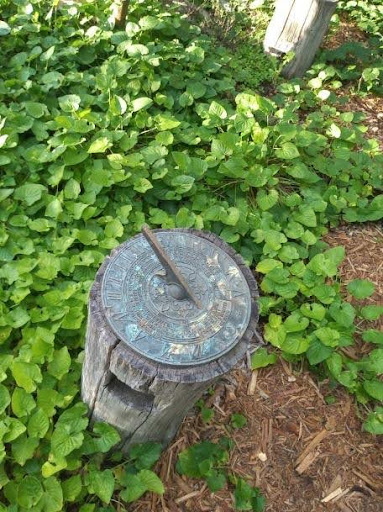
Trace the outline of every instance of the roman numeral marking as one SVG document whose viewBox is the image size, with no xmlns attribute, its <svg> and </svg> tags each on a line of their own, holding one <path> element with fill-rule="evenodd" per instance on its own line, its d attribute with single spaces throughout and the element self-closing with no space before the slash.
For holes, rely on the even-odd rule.
<svg viewBox="0 0 383 512">
<path fill-rule="evenodd" d="M 113 313 L 112 316 L 115 320 L 120 320 L 125 317 L 129 315 L 129 312 L 120 312 L 116 313 Z"/>
<path fill-rule="evenodd" d="M 122 299 L 122 295 L 120 290 L 108 290 L 107 293 L 107 298 L 110 300 L 120 300 Z"/>
</svg>

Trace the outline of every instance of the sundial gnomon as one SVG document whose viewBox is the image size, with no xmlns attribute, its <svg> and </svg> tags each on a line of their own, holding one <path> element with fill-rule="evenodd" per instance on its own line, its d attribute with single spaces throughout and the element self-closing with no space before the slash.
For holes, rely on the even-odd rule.
<svg viewBox="0 0 383 512">
<path fill-rule="evenodd" d="M 107 320 L 119 338 L 135 351 L 146 357 L 159 362 L 172 365 L 197 365 L 216 359 L 233 348 L 246 331 L 251 315 L 251 295 L 245 277 L 233 259 L 222 249 L 210 241 L 191 233 L 174 230 L 155 232 L 146 229 L 144 234 L 131 238 L 109 261 L 102 281 L 102 302 Z"/>
</svg>

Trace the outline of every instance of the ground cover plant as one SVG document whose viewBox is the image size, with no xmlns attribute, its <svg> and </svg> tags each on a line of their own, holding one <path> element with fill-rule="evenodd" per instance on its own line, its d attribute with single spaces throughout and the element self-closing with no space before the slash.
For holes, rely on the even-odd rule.
<svg viewBox="0 0 383 512">
<path fill-rule="evenodd" d="M 2 19 L 0 26 L 2 66 L 0 81 L 0 281 L 0 416 L 0 461 L 1 511 L 114 510 L 114 497 L 124 503 L 135 500 L 147 490 L 163 493 L 163 486 L 151 469 L 159 455 L 157 446 L 138 447 L 127 462 L 120 458 L 104 460 L 103 454 L 119 442 L 114 428 L 101 424 L 88 428 L 86 409 L 79 397 L 82 354 L 88 293 L 96 271 L 108 251 L 137 232 L 145 221 L 153 227 L 189 227 L 212 230 L 235 247 L 258 273 L 261 292 L 260 306 L 265 328 L 264 338 L 292 362 L 306 358 L 308 363 L 354 393 L 363 405 L 382 398 L 383 349 L 381 333 L 371 328 L 362 335 L 371 346 L 371 353 L 359 361 L 350 360 L 340 349 L 352 345 L 356 318 L 376 319 L 383 313 L 381 306 L 354 307 L 343 300 L 336 271 L 345 253 L 341 247 L 328 249 L 320 237 L 341 222 L 379 221 L 383 213 L 382 160 L 376 140 L 366 140 L 362 114 L 337 111 L 330 75 L 319 75 L 307 83 L 298 80 L 279 84 L 275 95 L 268 99 L 247 88 L 238 93 L 228 53 L 180 15 L 158 2 L 132 1 L 126 31 L 113 31 L 108 20 L 109 8 L 104 1 L 56 10 L 49 1 L 0 0 Z M 383 433 L 383 409 L 378 407 L 368 417 L 364 427 L 372 433 Z M 374 291 L 369 282 L 353 282 L 348 291 L 361 300 Z M 259 504 L 258 494 L 236 479 L 246 498 L 242 511 Z M 254 368 L 274 362 L 275 357 L 263 351 L 253 357 Z"/>
</svg>

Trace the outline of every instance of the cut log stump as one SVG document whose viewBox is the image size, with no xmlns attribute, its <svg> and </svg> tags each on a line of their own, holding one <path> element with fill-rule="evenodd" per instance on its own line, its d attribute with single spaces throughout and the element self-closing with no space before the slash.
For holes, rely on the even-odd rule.
<svg viewBox="0 0 383 512">
<path fill-rule="evenodd" d="M 339 0 L 277 0 L 274 13 L 266 32 L 264 47 L 266 53 L 279 57 L 291 52 L 295 53 L 293 59 L 283 68 L 282 73 L 286 78 L 290 78 L 302 76 L 312 63 L 323 38 L 326 33 L 332 16 Z"/>
<path fill-rule="evenodd" d="M 84 363 L 82 377 L 82 398 L 89 407 L 91 421 L 104 421 L 116 427 L 121 436 L 122 441 L 119 447 L 125 453 L 131 445 L 149 441 L 159 442 L 165 447 L 173 438 L 187 413 L 207 388 L 213 384 L 220 376 L 228 372 L 245 354 L 255 331 L 258 319 L 258 310 L 256 302 L 258 295 L 256 282 L 252 273 L 238 254 L 218 237 L 212 234 L 194 230 L 181 230 L 191 232 L 214 243 L 229 254 L 240 268 L 249 286 L 252 302 L 252 311 L 250 321 L 244 335 L 231 350 L 217 359 L 197 366 L 172 366 L 160 363 L 140 355 L 118 338 L 109 325 L 104 315 L 101 297 L 101 283 L 111 257 L 122 250 L 124 244 L 113 250 L 103 263 L 97 274 L 90 294 Z"/>
</svg>

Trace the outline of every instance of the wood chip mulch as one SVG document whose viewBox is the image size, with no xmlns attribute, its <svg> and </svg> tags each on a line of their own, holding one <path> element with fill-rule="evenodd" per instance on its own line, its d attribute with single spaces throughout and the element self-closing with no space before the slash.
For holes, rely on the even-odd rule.
<svg viewBox="0 0 383 512">
<path fill-rule="evenodd" d="M 214 409 L 214 420 L 207 426 L 194 411 L 185 420 L 175 441 L 164 453 L 156 469 L 165 483 L 166 491 L 163 497 L 147 494 L 131 508 L 131 512 L 227 512 L 235 510 L 231 493 L 227 488 L 212 495 L 202 481 L 181 477 L 175 469 L 178 453 L 194 443 L 204 440 L 216 441 L 224 436 L 231 436 L 235 444 L 228 467 L 261 489 L 267 499 L 266 512 L 379 512 L 383 510 L 383 471 L 382 438 L 362 431 L 361 417 L 366 413 L 342 387 L 331 389 L 328 380 L 321 380 L 304 368 L 295 368 L 281 359 L 275 366 L 251 372 L 245 365 L 226 376 L 216 387 L 213 395 L 206 398 L 206 404 Z M 383 230 L 377 225 L 356 226 L 339 228 L 329 233 L 325 239 L 331 246 L 342 245 L 346 248 L 346 257 L 341 269 L 342 280 L 344 284 L 355 278 L 367 278 L 376 284 L 375 294 L 361 304 L 383 302 Z M 230 418 L 232 413 L 243 413 L 249 422 L 243 429 L 231 429 Z M 359 357 L 373 348 L 357 338 L 354 355 Z M 328 404 L 324 398 L 332 396 L 335 403 Z"/>
</svg>

